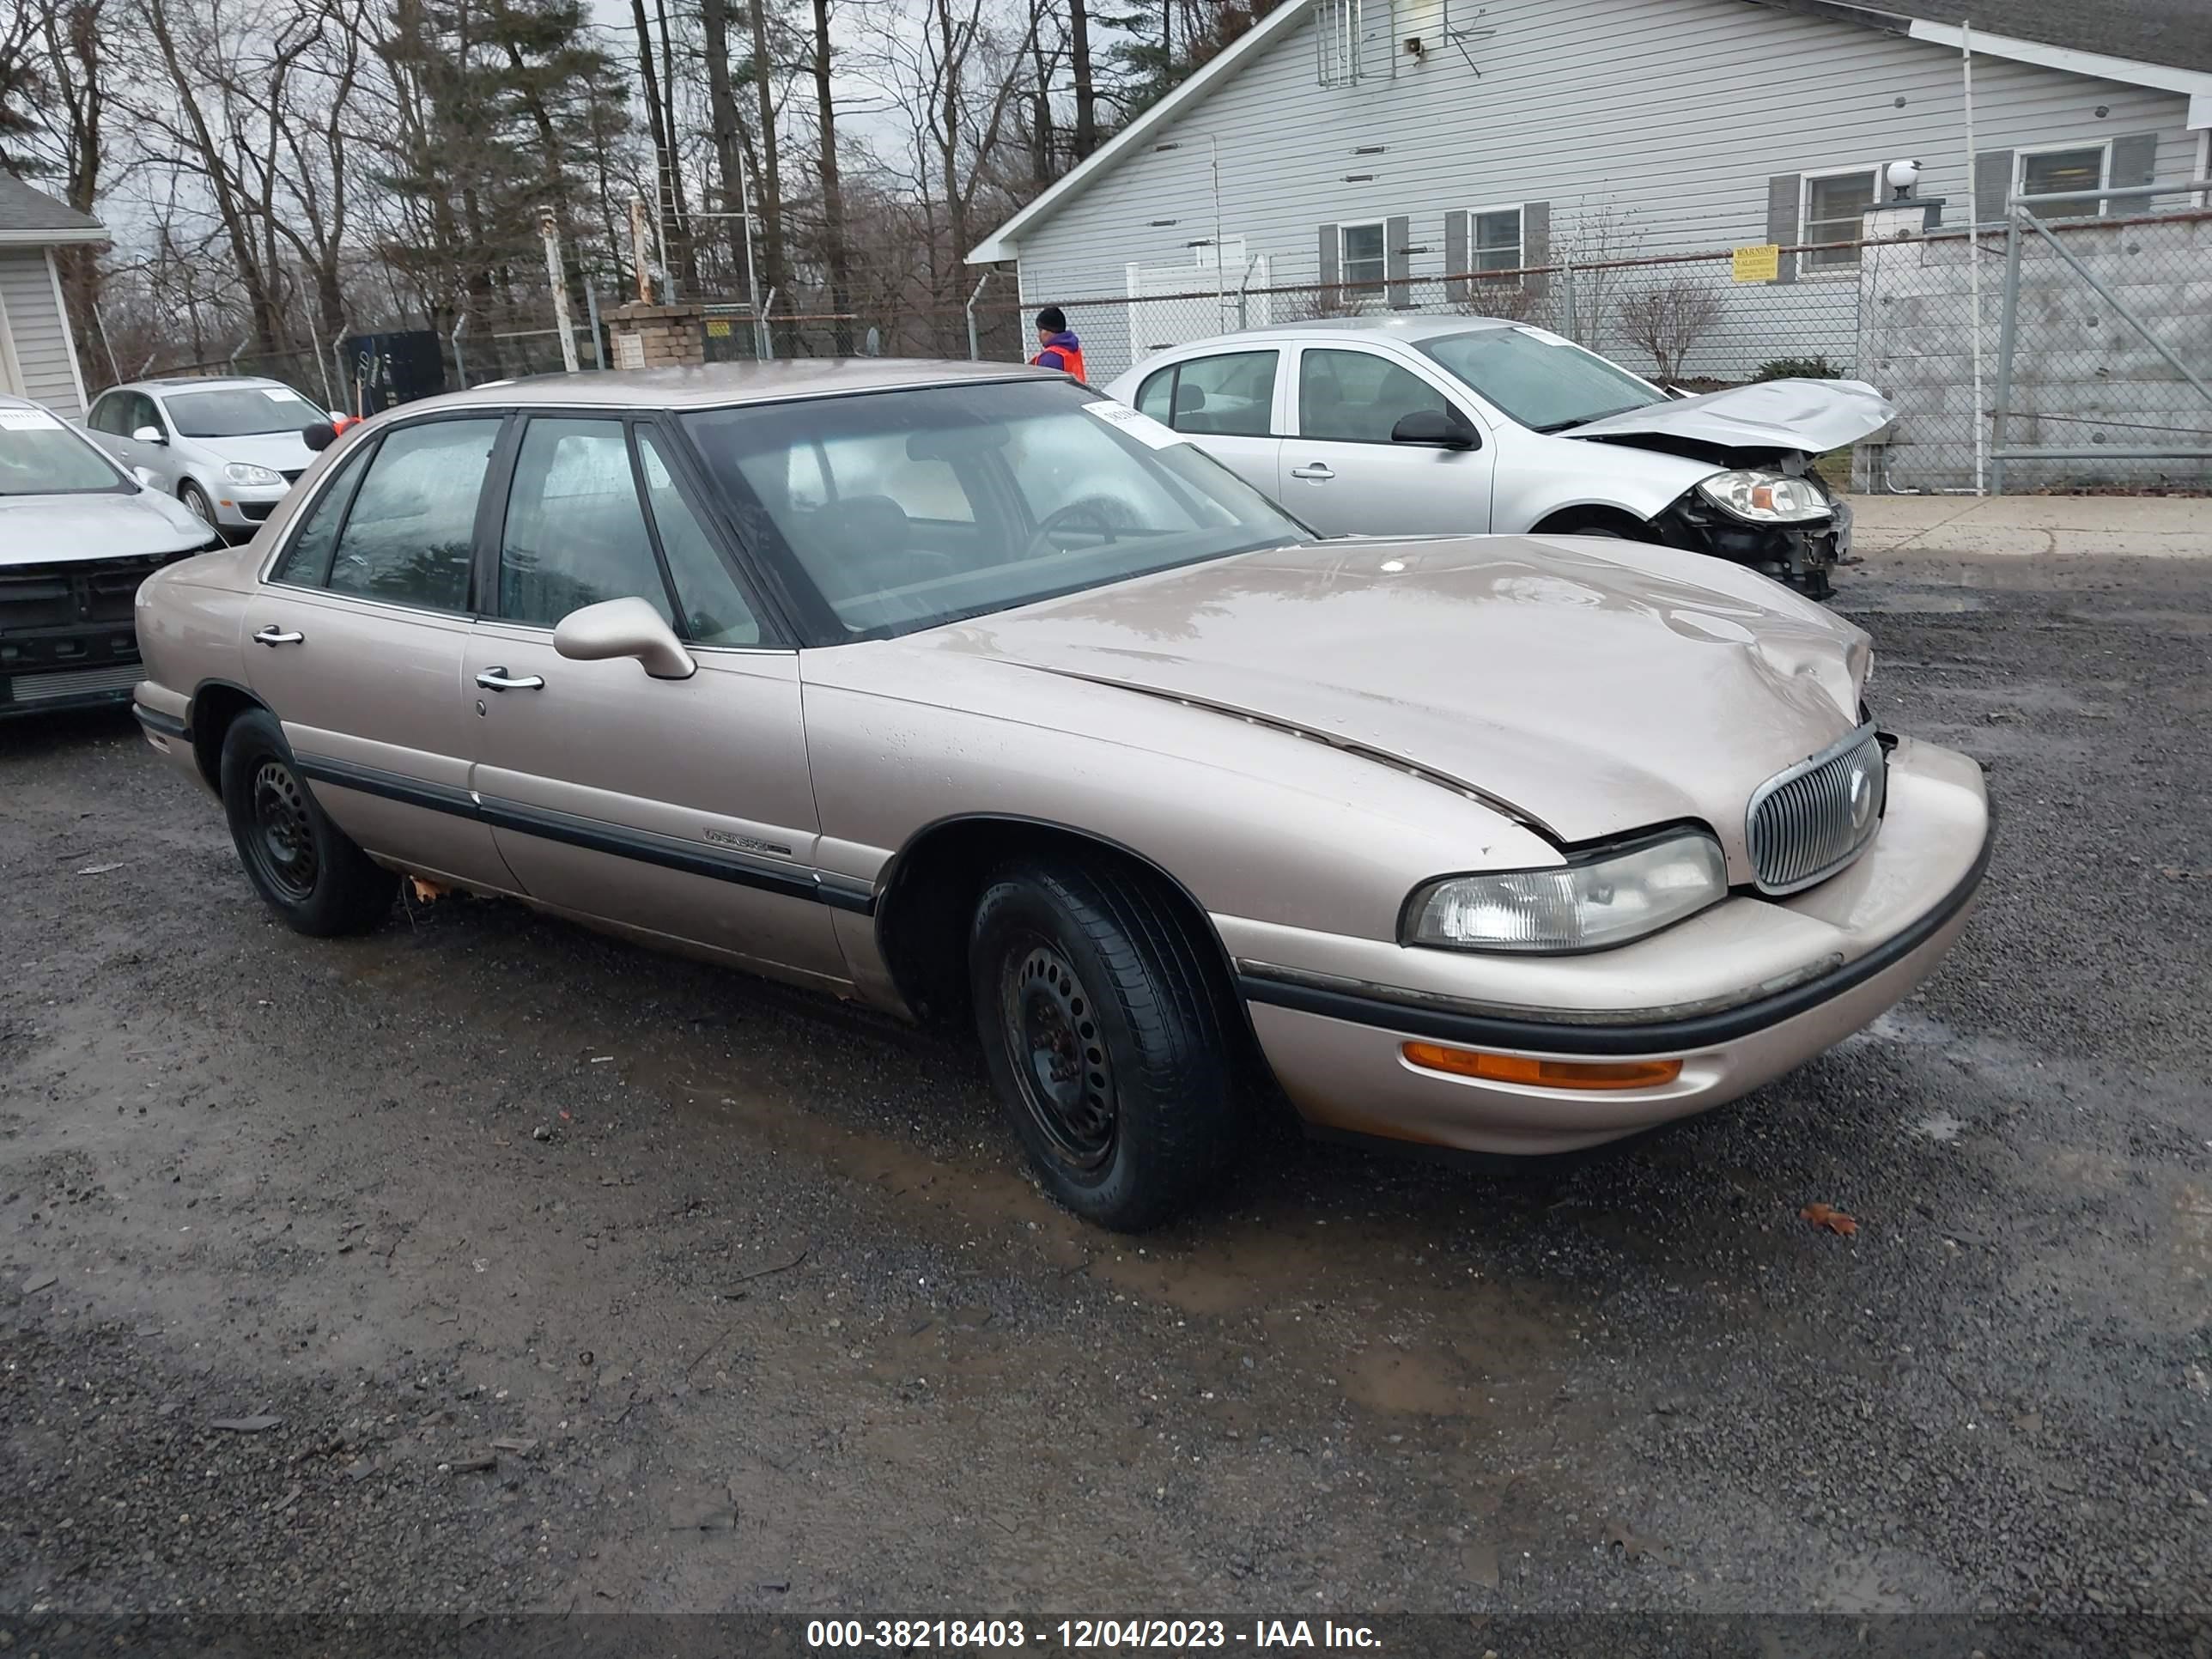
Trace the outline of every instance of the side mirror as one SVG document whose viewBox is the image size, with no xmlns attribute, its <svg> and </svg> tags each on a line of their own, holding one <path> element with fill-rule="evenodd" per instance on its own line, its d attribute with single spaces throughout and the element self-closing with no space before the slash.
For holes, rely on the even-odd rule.
<svg viewBox="0 0 2212 1659">
<path fill-rule="evenodd" d="M 611 600 L 579 609 L 562 618 L 554 630 L 553 643 L 558 656 L 585 661 L 630 658 L 636 659 L 650 678 L 684 680 L 696 672 L 696 664 L 667 623 L 645 600 L 632 597 Z"/>
<path fill-rule="evenodd" d="M 161 487 L 161 480 L 152 470 L 143 467 L 132 467 L 131 472 L 134 478 L 143 489 L 149 490 L 160 490 Z"/>
<path fill-rule="evenodd" d="M 150 424 L 137 428 L 131 434 L 134 441 L 157 445 L 167 445 L 167 439 L 161 428 Z"/>
<path fill-rule="evenodd" d="M 325 411 L 330 422 L 335 426 L 343 422 L 349 418 L 343 411 L 333 410 Z"/>
<path fill-rule="evenodd" d="M 1456 450 L 1469 450 L 1480 447 L 1480 435 L 1471 425 L 1445 410 L 1423 410 L 1407 413 L 1395 424 L 1390 437 L 1394 443 L 1429 446 Z"/>
</svg>

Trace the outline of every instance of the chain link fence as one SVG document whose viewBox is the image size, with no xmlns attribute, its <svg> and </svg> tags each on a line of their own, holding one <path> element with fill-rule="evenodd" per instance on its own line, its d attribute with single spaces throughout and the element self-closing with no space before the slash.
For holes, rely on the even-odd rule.
<svg viewBox="0 0 2212 1659">
<path fill-rule="evenodd" d="M 1898 419 L 1850 457 L 1850 482 L 1861 491 L 1948 492 L 1977 489 L 2203 490 L 2212 484 L 2212 191 L 2195 179 L 2081 201 L 2019 198 L 1990 225 L 1920 232 L 1918 208 L 1878 210 L 1869 228 L 1911 234 L 1781 247 L 1740 269 L 1737 249 L 1715 248 L 1439 275 L 1333 282 L 1262 280 L 1294 264 L 1288 257 L 1169 272 L 1132 264 L 1071 292 L 1012 294 L 1012 278 L 993 272 L 963 308 L 755 309 L 749 301 L 720 297 L 702 301 L 702 346 L 709 362 L 869 355 L 1021 362 L 1035 354 L 1034 310 L 1055 304 L 1082 341 L 1090 380 L 1102 386 L 1152 354 L 1241 329 L 1321 319 L 1457 316 L 1503 319 L 1555 331 L 1670 388 L 1692 394 L 1786 376 L 1869 380 L 1898 406 Z M 563 371 L 566 362 L 550 295 L 427 322 L 446 388 Z M 354 409 L 380 371 L 357 340 L 271 355 L 240 352 L 219 362 L 157 365 L 140 373 L 259 374 L 283 380 L 320 404 Z M 612 363 L 594 292 L 568 302 L 577 363 L 586 371 Z"/>
</svg>

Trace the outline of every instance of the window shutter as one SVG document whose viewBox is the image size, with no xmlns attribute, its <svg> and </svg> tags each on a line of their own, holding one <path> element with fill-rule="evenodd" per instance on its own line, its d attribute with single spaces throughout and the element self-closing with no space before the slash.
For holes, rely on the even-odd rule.
<svg viewBox="0 0 2212 1659">
<path fill-rule="evenodd" d="M 1549 243 L 1549 202 L 1539 201 L 1522 204 L 1522 263 L 1524 266 L 1539 267 L 1551 263 Z M 1548 294 L 1550 281 L 1548 275 L 1534 272 L 1523 278 L 1523 286 L 1531 295 L 1541 297 Z"/>
<path fill-rule="evenodd" d="M 1446 286 L 1447 301 L 1456 303 L 1467 301 L 1472 286 L 1466 277 L 1470 264 L 1470 215 L 1465 210 L 1451 210 L 1444 215 Z"/>
<path fill-rule="evenodd" d="M 2126 135 L 2115 138 L 2112 143 L 2109 185 L 2115 189 L 2147 185 L 2154 182 L 2158 136 L 2155 132 Z M 2129 213 L 2141 212 L 2148 207 L 2148 202 L 2133 201 L 2116 206 L 2106 204 L 2114 210 Z"/>
<path fill-rule="evenodd" d="M 1339 254 L 1340 247 L 1339 228 L 1335 223 L 1320 226 L 1318 235 L 1318 283 L 1326 289 L 1339 283 Z M 1324 295 L 1325 300 L 1334 296 Z"/>
<path fill-rule="evenodd" d="M 1974 161 L 1974 190 L 1977 199 L 1972 204 L 1983 223 L 1996 222 L 2006 217 L 2005 202 L 2012 190 L 2014 171 L 2014 151 L 2008 149 L 1977 152 Z"/>
<path fill-rule="evenodd" d="M 1786 248 L 1798 242 L 1800 235 L 1800 211 L 1802 188 L 1801 174 L 1772 175 L 1769 179 L 1765 236 L 1770 243 Z M 1777 282 L 1793 283 L 1796 277 L 1796 255 L 1786 252 L 1778 256 Z"/>
<path fill-rule="evenodd" d="M 1393 308 L 1405 308 L 1411 303 L 1409 247 L 1410 222 L 1407 216 L 1391 216 L 1385 221 L 1385 268 L 1387 303 Z"/>
</svg>

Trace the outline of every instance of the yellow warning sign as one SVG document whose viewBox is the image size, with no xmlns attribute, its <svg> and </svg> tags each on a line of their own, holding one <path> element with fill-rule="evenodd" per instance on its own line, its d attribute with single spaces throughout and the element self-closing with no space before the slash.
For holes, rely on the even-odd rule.
<svg viewBox="0 0 2212 1659">
<path fill-rule="evenodd" d="M 1735 283 L 1773 283 L 1778 278 L 1780 249 L 1778 244 L 1738 246 L 1733 250 L 1732 276 Z"/>
<path fill-rule="evenodd" d="M 728 337 L 732 332 L 731 322 L 726 319 L 708 319 L 706 325 L 706 331 L 710 337 Z"/>
</svg>

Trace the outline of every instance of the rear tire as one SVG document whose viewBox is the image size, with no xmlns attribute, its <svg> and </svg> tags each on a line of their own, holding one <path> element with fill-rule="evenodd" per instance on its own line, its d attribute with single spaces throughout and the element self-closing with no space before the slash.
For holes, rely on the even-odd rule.
<svg viewBox="0 0 2212 1659">
<path fill-rule="evenodd" d="M 989 1072 L 1047 1192 L 1078 1216 L 1118 1232 L 1141 1232 L 1176 1217 L 1211 1183 L 1237 1147 L 1241 1123 L 1231 1022 L 1204 945 L 1178 908 L 1143 877 L 1097 862 L 1026 860 L 1004 867 L 987 884 L 973 917 L 969 957 L 973 1006 Z"/>
<path fill-rule="evenodd" d="M 233 838 L 247 877 L 264 901 L 295 931 L 313 936 L 335 936 L 370 932 L 390 911 L 398 878 L 375 864 L 329 819 L 301 781 L 277 720 L 264 709 L 253 708 L 238 715 L 225 735 L 220 768 L 221 793 Z"/>
</svg>

